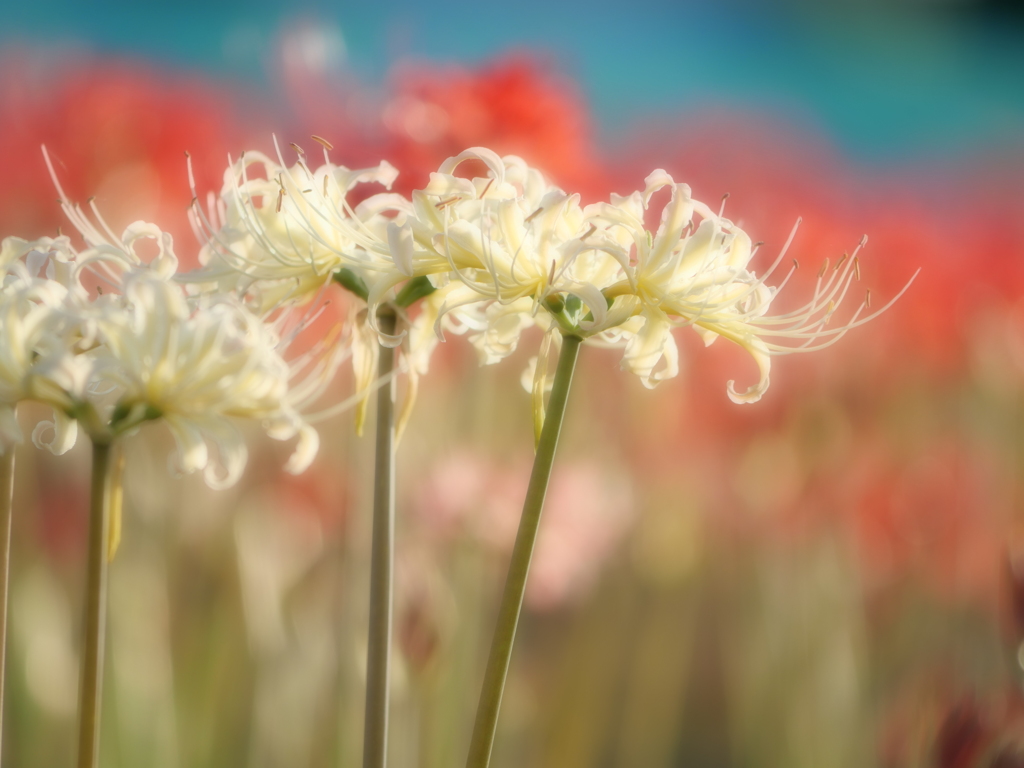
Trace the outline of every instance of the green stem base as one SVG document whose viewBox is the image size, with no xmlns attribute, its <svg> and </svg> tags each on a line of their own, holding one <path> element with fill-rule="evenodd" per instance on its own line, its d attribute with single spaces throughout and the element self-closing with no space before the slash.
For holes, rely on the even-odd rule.
<svg viewBox="0 0 1024 768">
<path fill-rule="evenodd" d="M 5 677 L 9 584 L 9 567 L 10 559 L 15 456 L 14 447 L 10 446 L 5 454 L 0 457 L 0 754 L 2 754 L 3 708 Z"/>
<path fill-rule="evenodd" d="M 78 759 L 77 768 L 97 768 L 99 761 L 100 724 L 106 616 L 109 525 L 108 482 L 111 446 L 104 443 L 94 443 L 90 497 L 86 608 L 81 666 Z"/>
<path fill-rule="evenodd" d="M 467 761 L 467 768 L 487 768 L 491 756 L 501 701 L 509 666 L 539 524 L 581 342 L 579 337 L 565 336 L 563 341 L 546 415 L 537 449 L 520 523 L 512 554 L 486 670 Z"/>
<path fill-rule="evenodd" d="M 375 466 L 370 578 L 370 604 L 363 762 L 364 768 L 384 768 L 386 764 L 389 708 L 390 664 L 393 605 L 394 518 L 394 444 L 395 440 L 394 385 L 392 381 L 377 391 Z M 378 377 L 390 377 L 394 367 L 395 349 L 381 346 L 379 354 Z M 381 333 L 394 336 L 397 316 L 391 310 L 382 310 L 378 315 L 378 323 Z"/>
</svg>

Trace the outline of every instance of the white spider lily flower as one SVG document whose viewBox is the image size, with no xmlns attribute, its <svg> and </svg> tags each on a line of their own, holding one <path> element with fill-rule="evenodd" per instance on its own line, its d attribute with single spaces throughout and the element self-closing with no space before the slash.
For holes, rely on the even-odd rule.
<svg viewBox="0 0 1024 768">
<path fill-rule="evenodd" d="M 12 412 L 18 399 L 35 399 L 55 406 L 55 420 L 37 426 L 33 439 L 59 452 L 73 444 L 77 420 L 95 440 L 107 442 L 151 419 L 164 418 L 178 443 L 176 468 L 185 473 L 202 469 L 209 485 L 220 488 L 236 482 L 246 462 L 246 447 L 232 420 L 239 418 L 257 419 L 273 439 L 299 438 L 286 470 L 302 472 L 316 456 L 320 438 L 299 412 L 322 395 L 347 351 L 333 333 L 288 363 L 282 355 L 303 326 L 288 327 L 293 318 L 286 313 L 269 323 L 253 314 L 235 294 L 198 296 L 179 280 L 171 236 L 151 223 L 136 221 L 117 236 L 90 200 L 91 216 L 67 198 L 49 165 L 64 210 L 86 243 L 80 250 L 66 236 L 29 241 L 9 237 L 0 246 L 0 311 L 4 320 L 0 333 L 0 448 L 22 439 Z M 157 255 L 145 261 L 136 248 L 143 238 L 156 242 Z M 79 281 L 84 273 L 101 282 L 92 296 Z"/>
<path fill-rule="evenodd" d="M 546 328 L 556 322 L 588 336 L 605 328 L 608 304 L 600 290 L 615 283 L 622 275 L 623 249 L 603 233 L 605 222 L 594 219 L 595 208 L 581 206 L 579 195 L 569 195 L 546 181 L 541 173 L 516 156 L 500 157 L 488 148 L 474 147 L 446 160 L 424 189 L 413 193 L 414 219 L 410 222 L 418 245 L 432 248 L 466 289 L 452 293 L 441 313 L 461 308 L 460 319 L 483 332 L 473 340 L 486 364 L 503 358 L 515 349 L 521 330 L 537 322 Z M 488 176 L 466 179 L 453 175 L 464 161 L 479 161 L 487 167 Z M 465 308 L 485 302 L 475 317 Z"/>
<path fill-rule="evenodd" d="M 204 268 L 186 279 L 203 281 L 248 295 L 260 313 L 271 312 L 282 306 L 309 303 L 343 268 L 355 272 L 373 309 L 392 289 L 415 274 L 412 233 L 405 220 L 412 208 L 407 200 L 396 194 L 378 193 L 353 206 L 347 197 L 359 184 L 376 182 L 389 189 L 398 173 L 386 160 L 371 168 L 353 170 L 330 163 L 325 150 L 325 164 L 312 170 L 300 150 L 300 160 L 289 168 L 278 151 L 278 162 L 260 152 L 246 152 L 226 170 L 220 197 L 210 197 L 206 212 L 196 202 L 190 212 L 197 234 L 206 242 L 199 258 Z M 369 324 L 375 327 L 372 311 Z"/>
<path fill-rule="evenodd" d="M 425 368 L 435 341 L 426 341 L 420 333 L 414 343 L 406 337 L 413 330 L 405 309 L 435 289 L 427 274 L 444 283 L 448 264 L 432 250 L 417 244 L 411 223 L 413 207 L 407 199 L 389 192 L 374 194 L 353 205 L 348 198 L 358 185 L 373 182 L 390 189 L 398 172 L 385 161 L 372 168 L 353 170 L 331 163 L 325 147 L 323 166 L 311 168 L 303 151 L 294 145 L 299 161 L 288 168 L 278 147 L 276 161 L 259 152 L 247 152 L 226 170 L 220 197 L 209 196 L 207 210 L 194 203 L 191 213 L 194 229 L 205 242 L 201 255 L 202 269 L 181 279 L 200 284 L 200 290 L 236 291 L 256 312 L 277 322 L 311 304 L 333 279 L 363 301 L 351 309 L 344 350 L 351 355 L 356 385 L 356 430 L 361 432 L 369 395 L 380 383 L 377 378 L 378 345 L 400 348 L 399 373 L 409 374 L 408 397 L 398 425 L 403 426 L 415 397 L 418 377 Z M 396 312 L 401 319 L 394 334 L 383 333 L 377 321 L 381 311 Z M 317 415 L 339 412 L 341 404 Z"/>
<path fill-rule="evenodd" d="M 624 278 L 603 292 L 614 303 L 608 315 L 621 315 L 620 326 L 607 335 L 625 342 L 624 366 L 638 375 L 648 388 L 678 373 L 678 353 L 671 330 L 680 326 L 692 326 L 708 346 L 721 336 L 741 345 L 754 359 L 759 369 L 759 381 L 743 392 L 736 391 L 734 380 L 727 383 L 727 394 L 736 403 L 756 402 L 769 387 L 770 361 L 774 355 L 813 351 L 832 345 L 848 331 L 880 315 L 900 297 L 913 279 L 885 306 L 863 317 L 862 313 L 870 304 L 869 294 L 846 323 L 830 325 L 834 313 L 860 275 L 858 252 L 863 243 L 832 269 L 822 266 L 812 299 L 795 311 L 774 315 L 767 314 L 772 301 L 796 268 L 796 263 L 777 288 L 765 284 L 782 261 L 793 237 L 792 233 L 775 261 L 760 278 L 748 266 L 755 250 L 749 237 L 740 227 L 691 197 L 688 185 L 675 183 L 671 176 L 660 168 L 647 177 L 645 190 L 600 206 L 600 216 L 606 223 L 606 236 L 634 252 L 634 261 L 623 266 Z M 663 188 L 671 189 L 670 201 L 663 208 L 658 229 L 652 233 L 644 226 L 643 215 L 654 193 Z"/>
<path fill-rule="evenodd" d="M 259 152 L 247 152 L 227 169 L 220 197 L 210 199 L 207 212 L 194 204 L 192 214 L 194 226 L 206 242 L 201 255 L 204 268 L 184 279 L 238 292 L 259 314 L 280 318 L 313 300 L 333 279 L 362 300 L 350 310 L 345 350 L 351 356 L 356 390 L 355 400 L 324 410 L 317 418 L 356 405 L 356 432 L 361 433 L 370 394 L 380 383 L 377 370 L 381 344 L 399 348 L 398 374 L 408 374 L 408 393 L 398 421 L 399 432 L 404 426 L 415 398 L 419 376 L 426 371 L 429 355 L 437 341 L 420 333 L 432 310 L 421 311 L 414 329 L 405 311 L 410 304 L 433 292 L 434 286 L 425 275 L 433 274 L 442 282 L 448 265 L 430 249 L 418 245 L 411 224 L 413 208 L 408 199 L 387 192 L 371 195 L 354 206 L 348 198 L 358 185 L 374 182 L 390 189 L 398 172 L 385 161 L 372 168 L 353 171 L 330 162 L 325 147 L 324 164 L 314 169 L 307 165 L 306 156 L 298 147 L 299 161 L 287 168 L 278 147 L 277 161 Z M 393 311 L 402 318 L 394 335 L 382 332 L 377 320 L 380 311 Z"/>
<path fill-rule="evenodd" d="M 28 267 L 21 261 L 9 261 L 4 265 L 7 270 L 0 293 L 0 455 L 23 441 L 23 436 L 15 416 L 15 408 L 20 401 L 31 400 L 50 405 L 54 410 L 54 420 L 39 423 L 33 432 L 33 442 L 59 455 L 70 449 L 76 440 L 77 425 L 71 416 L 84 396 L 91 365 L 80 346 L 82 339 L 68 310 L 69 290 L 57 281 L 29 277 Z M 11 254 L 17 252 L 18 258 L 32 252 L 31 243 L 8 237 L 0 248 L 0 253 Z"/>
<path fill-rule="evenodd" d="M 236 483 L 244 468 L 247 456 L 245 443 L 233 420 L 237 418 L 259 420 L 273 439 L 286 439 L 299 434 L 299 445 L 287 468 L 292 473 L 302 472 L 316 454 L 317 435 L 298 414 L 290 384 L 294 369 L 278 353 L 279 340 L 269 327 L 232 296 L 215 297 L 189 303 L 182 286 L 142 268 L 125 274 L 122 301 L 109 303 L 98 321 L 100 347 L 97 382 L 115 388 L 117 401 L 110 424 L 114 432 L 153 418 L 162 418 L 172 432 L 178 447 L 174 469 L 186 473 L 202 470 L 209 486 L 220 489 Z"/>
<path fill-rule="evenodd" d="M 115 386 L 123 390 L 118 428 L 163 414 L 178 439 L 181 471 L 206 468 L 210 484 L 230 485 L 244 464 L 244 445 L 222 415 L 260 417 L 272 438 L 285 439 L 298 434 L 300 442 L 286 469 L 301 472 L 317 454 L 318 434 L 297 414 L 324 394 L 340 362 L 353 356 L 359 389 L 364 399 L 375 384 L 376 343 L 402 344 L 402 335 L 381 339 L 373 316 L 344 337 L 334 332 L 289 364 L 283 364 L 284 348 L 324 310 L 308 307 L 332 278 L 345 285 L 338 273 L 343 269 L 362 299 L 381 302 L 395 285 L 409 281 L 411 230 L 403 219 L 412 206 L 398 195 L 377 194 L 352 207 L 346 197 L 359 183 L 377 182 L 389 188 L 398 172 L 385 162 L 374 168 L 353 171 L 329 162 L 312 172 L 303 160 L 289 168 L 258 152 L 248 152 L 227 168 L 220 197 L 210 196 L 208 213 L 193 201 L 189 219 L 205 244 L 201 252 L 202 269 L 179 275 L 171 238 L 154 225 L 137 221 L 117 237 L 90 200 L 91 214 L 66 198 L 54 174 L 64 210 L 87 244 L 80 252 L 64 237 L 60 245 L 76 279 L 87 270 L 114 291 L 88 303 L 83 314 L 92 329 L 103 325 L 107 381 L 94 387 Z M 263 338 L 257 347 L 278 346 L 278 366 L 291 372 L 286 388 L 264 403 L 239 402 L 239 392 L 225 393 L 224 415 L 213 409 L 202 434 L 182 419 L 201 417 L 184 402 L 185 417 L 160 402 L 163 396 L 152 388 L 172 385 L 165 376 L 196 383 L 196 372 L 185 377 L 184 366 L 145 357 L 146 333 L 181 325 L 190 335 L 214 330 L 215 322 L 199 323 L 200 318 L 225 312 L 252 329 L 258 321 L 254 315 L 241 322 L 239 304 L 254 312 L 276 342 Z M 160 252 L 146 265 L 135 250 L 137 240 L 145 237 L 155 240 Z M 0 266 L 30 245 L 18 241 L 0 256 Z M 278 415 L 271 415 L 273 398 L 288 392 Z M 97 415 L 92 430 L 100 438 L 109 427 Z M 210 462 L 210 448 L 219 446 L 222 467 Z M 215 351 L 203 350 L 203 365 L 216 363 Z M 167 375 L 160 376 L 139 363 L 144 359 Z M 140 304 L 131 294 L 142 291 L 149 297 Z"/>
</svg>

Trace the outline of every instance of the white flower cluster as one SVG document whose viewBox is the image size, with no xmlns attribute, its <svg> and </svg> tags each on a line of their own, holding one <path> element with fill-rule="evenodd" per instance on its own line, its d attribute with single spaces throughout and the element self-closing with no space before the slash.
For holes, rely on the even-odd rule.
<svg viewBox="0 0 1024 768">
<path fill-rule="evenodd" d="M 741 392 L 729 381 L 727 395 L 737 403 L 756 402 L 768 388 L 771 356 L 820 349 L 886 310 L 898 297 L 864 317 L 870 293 L 845 323 L 830 322 L 860 272 L 857 251 L 830 270 L 823 268 L 812 298 L 796 311 L 771 316 L 769 309 L 780 288 L 768 286 L 789 245 L 761 277 L 748 266 L 756 250 L 747 234 L 733 222 L 691 197 L 690 188 L 659 169 L 648 176 L 644 190 L 583 207 L 579 195 L 565 193 L 517 156 L 500 157 L 487 148 L 472 148 L 444 162 L 426 186 L 407 199 L 392 193 L 374 194 L 352 206 L 347 197 L 359 182 L 378 181 L 389 188 L 397 173 L 386 161 L 376 168 L 353 171 L 330 163 L 325 147 L 323 166 L 311 170 L 302 150 L 293 145 L 299 160 L 288 168 L 278 147 L 277 162 L 261 154 L 247 154 L 227 171 L 221 196 L 210 201 L 208 216 L 196 205 L 195 220 L 206 230 L 205 273 L 210 279 L 249 291 L 260 308 L 308 300 L 334 278 L 365 300 L 367 333 L 354 335 L 365 345 L 363 385 L 371 380 L 378 339 L 388 345 L 402 345 L 413 373 L 425 371 L 431 349 L 444 330 L 467 335 L 484 363 L 495 363 L 515 351 L 523 329 L 535 325 L 547 332 L 542 350 L 550 349 L 560 333 L 578 336 L 590 343 L 624 348 L 623 364 L 649 387 L 678 374 L 678 353 L 672 330 L 691 326 L 708 345 L 721 336 L 748 350 L 760 370 L 758 382 Z M 423 296 L 422 309 L 406 335 L 382 337 L 375 325 L 376 313 L 387 303 L 400 309 Z M 667 197 L 655 229 L 647 228 L 652 199 L 662 189 Z M 468 179 L 455 173 L 466 160 L 486 169 L 486 175 Z M 543 392 L 546 363 L 532 364 L 534 393 Z M 253 180 L 247 170 L 261 165 L 262 177 Z"/>
<path fill-rule="evenodd" d="M 586 207 L 518 158 L 475 147 L 449 159 L 409 198 L 389 192 L 366 195 L 362 184 L 375 183 L 390 188 L 398 173 L 389 163 L 356 171 L 331 163 L 324 146 L 324 163 L 314 170 L 299 147 L 295 164 L 250 151 L 227 167 L 221 192 L 200 206 L 197 194 L 189 215 L 202 243 L 201 269 L 180 275 L 170 236 L 151 223 L 135 222 L 117 238 L 93 205 L 89 216 L 61 193 L 64 210 L 86 243 L 81 250 L 66 237 L 3 241 L 0 344 L 0 452 L 23 439 L 13 412 L 19 400 L 36 400 L 54 407 L 55 419 L 37 427 L 32 438 L 59 453 L 73 444 L 79 423 L 96 440 L 109 440 L 149 419 L 163 419 L 176 438 L 178 471 L 202 471 L 214 487 L 234 483 L 245 465 L 245 445 L 232 420 L 255 419 L 276 439 L 300 438 L 287 469 L 301 472 L 317 453 L 317 435 L 301 412 L 321 396 L 342 359 L 351 356 L 360 405 L 376 385 L 380 345 L 400 349 L 400 370 L 409 376 L 407 407 L 443 331 L 467 336 L 485 365 L 504 359 L 516 349 L 523 329 L 537 325 L 545 334 L 526 383 L 533 390 L 537 413 L 542 414 L 550 352 L 565 334 L 624 350 L 623 365 L 651 387 L 679 372 L 673 328 L 691 326 L 708 345 L 721 336 L 745 348 L 758 364 L 760 379 L 743 392 L 728 382 L 727 393 L 736 402 L 755 402 L 768 388 L 771 355 L 821 349 L 889 307 L 862 317 L 868 298 L 845 323 L 829 323 L 860 271 L 857 254 L 821 274 L 812 299 L 797 311 L 773 315 L 768 311 L 780 287 L 767 286 L 783 255 L 760 277 L 748 267 L 756 249 L 743 229 L 691 197 L 690 189 L 660 169 L 649 175 L 644 190 Z M 301 313 L 334 282 L 361 298 L 345 333 L 334 335 L 295 360 L 285 350 Z M 654 229 L 648 228 L 652 199 L 661 189 L 666 200 Z M 140 240 L 153 240 L 157 254 L 146 262 L 136 248 Z M 456 173 L 467 160 L 486 172 L 471 179 Z M 381 329 L 382 313 L 398 316 L 397 331 Z M 324 417 L 351 404 L 345 402 L 318 415 Z"/>
<path fill-rule="evenodd" d="M 18 402 L 30 399 L 52 406 L 55 420 L 36 426 L 33 442 L 61 454 L 74 444 L 79 426 L 96 442 L 108 442 L 152 419 L 165 421 L 179 448 L 172 464 L 180 474 L 202 470 L 210 487 L 226 487 L 237 481 L 246 463 L 246 445 L 233 421 L 238 418 L 258 420 L 271 437 L 283 440 L 298 436 L 298 445 L 286 469 L 300 473 L 315 457 L 319 438 L 299 413 L 303 405 L 320 394 L 337 361 L 327 356 L 287 361 L 279 323 L 267 322 L 254 313 L 236 292 L 201 294 L 179 280 L 171 237 L 153 224 L 137 221 L 116 237 L 93 206 L 91 218 L 61 194 L 64 209 L 86 245 L 77 249 L 67 236 L 29 241 L 11 237 L 4 240 L 0 254 L 3 282 L 0 292 L 0 451 L 8 451 L 23 438 L 14 412 Z M 145 262 L 137 250 L 141 240 L 153 240 L 157 255 Z"/>
<path fill-rule="evenodd" d="M 867 317 L 860 317 L 869 295 L 847 322 L 827 327 L 860 270 L 856 253 L 825 279 L 823 270 L 812 299 L 797 312 L 769 316 L 768 310 L 779 289 L 765 284 L 783 258 L 786 248 L 760 278 L 748 267 L 755 250 L 743 229 L 691 197 L 690 188 L 660 169 L 647 176 L 645 189 L 624 197 L 612 195 L 610 202 L 581 206 L 579 198 L 553 186 L 516 156 L 501 157 L 477 147 L 449 160 L 413 198 L 417 267 L 445 292 L 440 316 L 452 313 L 475 334 L 471 338 L 485 362 L 495 362 L 515 349 L 521 330 L 532 323 L 599 344 L 624 348 L 623 365 L 650 387 L 678 373 L 678 353 L 672 329 L 692 326 L 709 345 L 720 335 L 740 345 L 753 356 L 760 370 L 759 382 L 740 394 L 729 381 L 727 392 L 736 403 L 756 402 L 768 387 L 771 355 L 818 350 L 886 310 L 897 297 Z M 665 187 L 671 192 L 654 232 L 644 222 L 654 194 Z M 465 159 L 484 162 L 489 175 L 468 180 L 453 175 L 456 168 Z M 440 255 L 447 264 L 440 276 L 432 271 Z"/>
</svg>

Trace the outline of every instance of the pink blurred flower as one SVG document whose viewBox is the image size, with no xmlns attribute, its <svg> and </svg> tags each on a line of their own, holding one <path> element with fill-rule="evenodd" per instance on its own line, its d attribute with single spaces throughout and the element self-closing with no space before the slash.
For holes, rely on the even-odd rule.
<svg viewBox="0 0 1024 768">
<path fill-rule="evenodd" d="M 634 517 L 633 492 L 628 478 L 604 465 L 578 458 L 569 458 L 556 467 L 553 473 L 533 559 L 526 595 L 527 603 L 536 610 L 550 610 L 580 598 L 588 592 L 627 531 Z M 502 463 L 460 450 L 435 464 L 428 472 L 424 484 L 425 490 L 417 495 L 414 509 L 427 535 L 446 539 L 463 533 L 498 551 L 510 552 L 518 528 L 522 497 L 528 480 L 529 463 L 526 459 Z"/>
</svg>

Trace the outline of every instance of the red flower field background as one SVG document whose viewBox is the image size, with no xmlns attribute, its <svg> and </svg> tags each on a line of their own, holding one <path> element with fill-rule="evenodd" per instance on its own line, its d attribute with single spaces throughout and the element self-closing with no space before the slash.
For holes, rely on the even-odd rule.
<svg viewBox="0 0 1024 768">
<path fill-rule="evenodd" d="M 763 244 L 760 269 L 768 265 L 800 219 L 791 255 L 800 267 L 780 302 L 805 295 L 826 258 L 833 264 L 867 233 L 860 288 L 883 304 L 920 268 L 915 284 L 884 316 L 821 354 L 778 359 L 770 391 L 758 405 L 736 407 L 725 396 L 725 381 L 754 376 L 742 354 L 683 336 L 683 375 L 647 393 L 605 353 L 586 354 L 537 554 L 526 623 L 496 765 L 1012 766 L 1024 729 L 1018 660 L 1024 580 L 1024 159 L 979 151 L 935 165 L 867 166 L 850 161 L 810 128 L 753 112 L 721 111 L 650 118 L 600 142 L 586 100 L 573 81 L 535 53 L 509 53 L 472 66 L 403 60 L 380 87 L 282 65 L 272 91 L 112 58 L 44 60 L 10 47 L 0 55 L 0 234 L 53 235 L 63 220 L 39 147 L 45 143 L 72 198 L 95 199 L 115 230 L 136 219 L 155 220 L 172 233 L 182 263 L 194 265 L 198 248 L 185 215 L 191 199 L 183 153 L 191 153 L 199 190 L 218 190 L 228 154 L 321 136 L 334 143 L 333 160 L 353 167 L 385 159 L 400 169 L 399 191 L 413 190 L 446 158 L 472 145 L 520 155 L 590 201 L 636 188 L 654 167 L 664 167 L 708 202 L 728 194 L 725 211 Z M 149 719 L 124 711 L 112 720 L 109 765 L 328 765 L 358 751 L 358 675 L 347 659 L 322 661 L 328 676 L 314 680 L 320 637 L 344 637 L 358 658 L 358 552 L 365 533 L 365 448 L 341 418 L 313 470 L 298 480 L 263 472 L 257 455 L 245 489 L 213 502 L 189 483 L 171 493 L 210 508 L 180 516 L 152 512 L 171 503 L 139 488 L 128 502 L 150 512 L 127 524 L 125 567 L 146 569 L 132 547 L 156 547 L 164 558 L 148 609 L 167 636 L 151 642 L 152 657 L 114 663 L 116 708 L 147 701 Z M 456 339 L 439 353 L 403 447 L 398 645 L 404 660 L 395 765 L 455 765 L 477 687 L 480 647 L 471 606 L 483 607 L 483 628 L 511 538 L 529 463 L 527 397 L 517 386 L 523 358 L 484 371 Z M 59 655 L 75 652 L 54 622 L 72 621 L 84 515 L 76 502 L 84 476 L 37 456 L 33 515 L 16 532 L 15 588 L 15 634 L 24 639 L 8 663 L 20 671 L 5 757 L 17 766 L 61 765 L 74 727 L 63 700 Z M 173 545 L 154 544 L 166 527 L 176 531 Z M 276 597 L 255 598 L 254 578 Z M 238 521 L 223 513 L 236 505 L 247 511 Z M 118 665 L 142 665 L 122 680 Z"/>
</svg>

